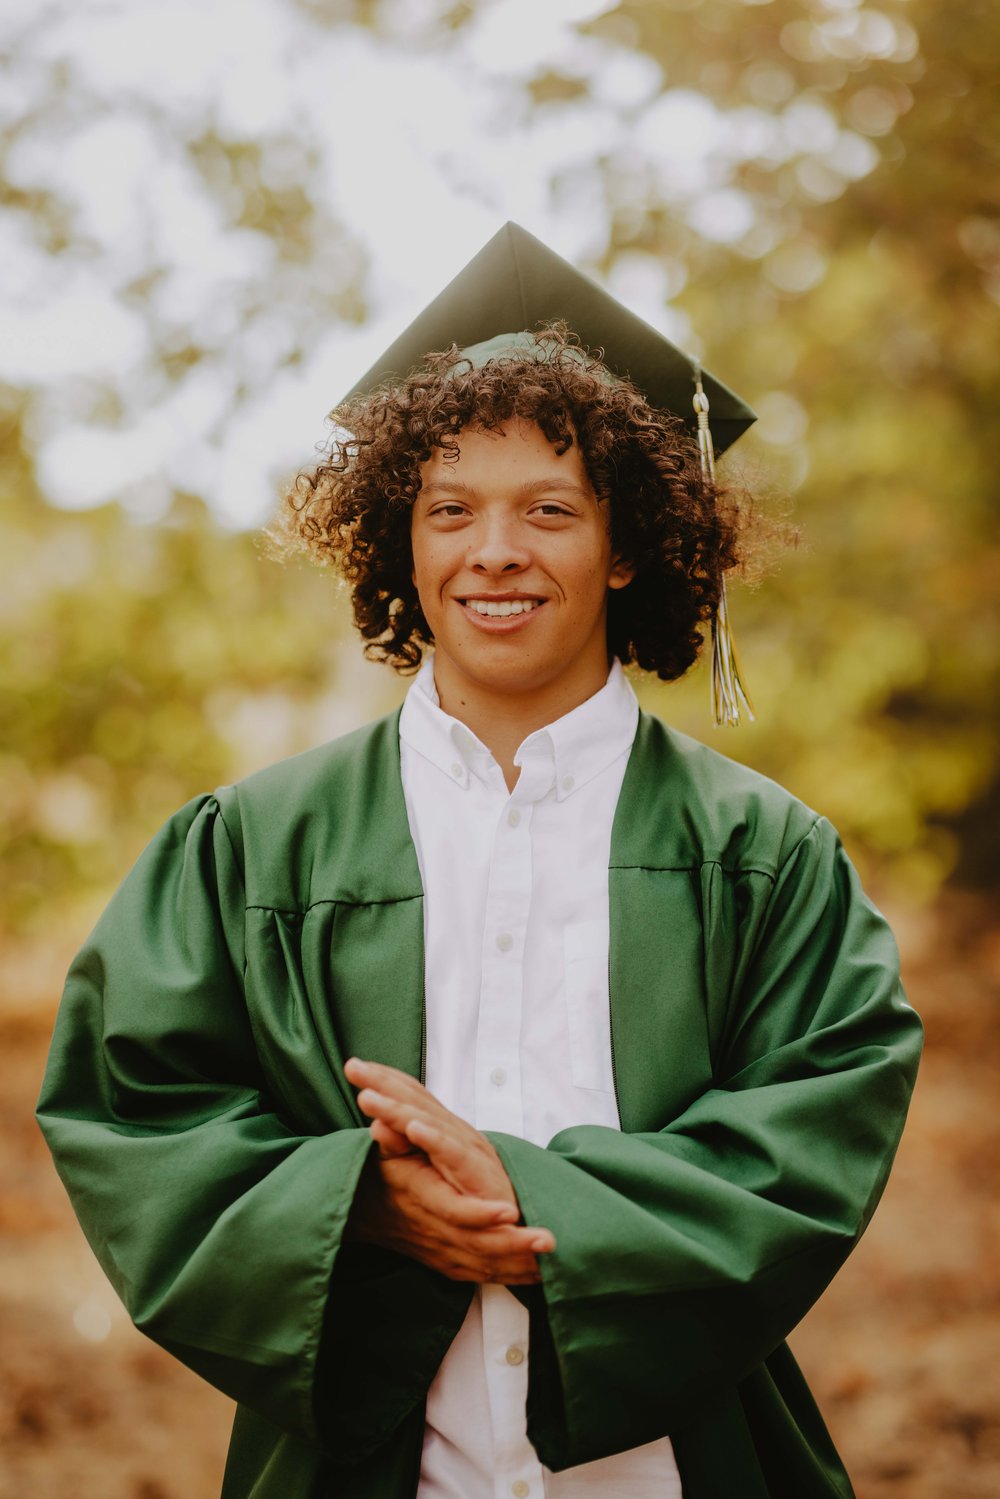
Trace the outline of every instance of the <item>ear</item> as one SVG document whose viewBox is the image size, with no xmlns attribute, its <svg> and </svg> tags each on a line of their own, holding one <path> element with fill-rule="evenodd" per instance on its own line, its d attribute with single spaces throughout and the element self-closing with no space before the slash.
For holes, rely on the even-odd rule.
<svg viewBox="0 0 1000 1499">
<path fill-rule="evenodd" d="M 633 580 L 636 570 L 635 565 L 626 561 L 622 558 L 617 557 L 612 559 L 608 580 L 608 588 L 613 589 L 620 589 L 625 587 Z"/>
</svg>

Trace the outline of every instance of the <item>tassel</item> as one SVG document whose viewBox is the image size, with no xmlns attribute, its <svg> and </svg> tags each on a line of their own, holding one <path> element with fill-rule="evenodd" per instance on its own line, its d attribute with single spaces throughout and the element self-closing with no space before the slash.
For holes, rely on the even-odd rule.
<svg viewBox="0 0 1000 1499">
<path fill-rule="evenodd" d="M 716 726 L 736 726 L 740 725 L 741 703 L 751 723 L 756 718 L 743 679 L 729 616 L 725 576 L 722 576 L 718 606 L 712 620 L 712 649 L 710 683 L 713 717 Z M 700 364 L 696 364 L 694 371 L 695 392 L 693 405 L 697 420 L 697 435 L 703 480 L 714 488 L 716 482 L 714 449 L 708 420 L 709 402 L 703 388 Z"/>
</svg>

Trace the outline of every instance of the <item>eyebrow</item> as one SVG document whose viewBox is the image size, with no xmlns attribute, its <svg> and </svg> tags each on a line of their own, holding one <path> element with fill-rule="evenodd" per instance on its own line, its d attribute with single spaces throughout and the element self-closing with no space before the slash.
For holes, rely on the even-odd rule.
<svg viewBox="0 0 1000 1499">
<path fill-rule="evenodd" d="M 559 478 L 529 480 L 519 487 L 519 493 L 524 494 L 559 491 L 575 493 L 588 496 L 588 491 L 572 481 Z M 421 487 L 421 493 L 425 494 L 436 491 L 446 493 L 472 495 L 477 492 L 475 488 L 460 481 L 438 480 Z"/>
</svg>

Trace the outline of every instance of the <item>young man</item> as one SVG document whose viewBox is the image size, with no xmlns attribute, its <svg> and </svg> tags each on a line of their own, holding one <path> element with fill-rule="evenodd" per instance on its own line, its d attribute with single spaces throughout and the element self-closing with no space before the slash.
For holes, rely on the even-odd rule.
<svg viewBox="0 0 1000 1499">
<path fill-rule="evenodd" d="M 140 1327 L 240 1402 L 224 1490 L 229 1499 L 585 1499 L 848 1496 L 851 1487 L 783 1340 L 852 1249 L 880 1196 L 902 1126 L 920 1046 L 919 1023 L 900 997 L 894 945 L 826 822 L 778 787 L 640 714 L 620 662 L 677 678 L 691 663 L 742 542 L 677 415 L 691 364 L 515 226 L 507 226 L 335 413 L 346 435 L 290 499 L 289 529 L 344 572 L 368 649 L 401 668 L 422 664 L 400 714 L 182 808 L 144 854 L 73 965 L 39 1113 L 91 1243 Z M 723 442 L 752 419 L 730 392 L 705 378 Z M 587 342 L 616 348 L 598 363 L 559 326 L 519 331 L 564 312 Z M 456 343 L 407 377 L 378 378 Z"/>
</svg>

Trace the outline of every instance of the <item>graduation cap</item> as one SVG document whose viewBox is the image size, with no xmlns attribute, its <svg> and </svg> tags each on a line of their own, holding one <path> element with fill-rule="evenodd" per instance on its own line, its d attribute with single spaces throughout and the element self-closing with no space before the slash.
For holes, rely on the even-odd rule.
<svg viewBox="0 0 1000 1499">
<path fill-rule="evenodd" d="M 543 357 L 542 346 L 531 337 L 533 327 L 563 319 L 586 350 L 601 350 L 601 362 L 613 375 L 631 380 L 653 407 L 679 415 L 696 432 L 706 479 L 714 480 L 714 455 L 727 449 L 757 419 L 751 408 L 690 356 L 515 222 L 507 222 L 414 320 L 349 391 L 343 401 L 404 378 L 432 353 L 456 346 L 474 369 L 494 358 Z M 712 623 L 712 695 L 715 723 L 738 724 L 741 704 L 752 718 L 752 708 L 742 682 L 730 626 L 723 578 L 719 605 Z"/>
<path fill-rule="evenodd" d="M 457 345 L 477 366 L 494 343 L 498 354 L 527 347 L 509 337 L 559 319 L 565 320 L 586 349 L 603 350 L 602 363 L 614 374 L 632 380 L 653 406 L 674 413 L 696 427 L 692 401 L 700 365 L 596 283 L 516 223 L 507 222 L 373 364 L 344 398 L 366 394 L 393 377 L 403 378 L 431 353 Z M 709 404 L 711 432 L 716 454 L 726 450 L 757 418 L 751 408 L 714 376 L 702 371 L 703 390 Z"/>
</svg>

